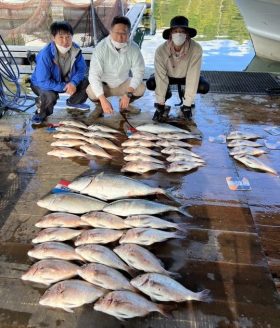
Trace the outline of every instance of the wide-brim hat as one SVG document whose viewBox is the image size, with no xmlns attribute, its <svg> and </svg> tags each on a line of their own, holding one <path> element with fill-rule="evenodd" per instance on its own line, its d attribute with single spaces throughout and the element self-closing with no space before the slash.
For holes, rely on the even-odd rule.
<svg viewBox="0 0 280 328">
<path fill-rule="evenodd" d="M 169 39 L 170 33 L 172 29 L 173 28 L 180 27 L 186 29 L 186 30 L 191 38 L 196 36 L 197 32 L 197 30 L 188 26 L 189 22 L 187 18 L 183 16 L 176 16 L 172 18 L 170 22 L 170 28 L 164 30 L 162 34 L 163 38 L 167 40 Z"/>
</svg>

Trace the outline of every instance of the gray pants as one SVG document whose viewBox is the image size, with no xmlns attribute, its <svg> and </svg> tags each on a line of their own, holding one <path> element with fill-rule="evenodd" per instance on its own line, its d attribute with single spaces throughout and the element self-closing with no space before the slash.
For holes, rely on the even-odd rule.
<svg viewBox="0 0 280 328">
<path fill-rule="evenodd" d="M 41 89 L 40 88 L 36 86 L 31 84 L 31 88 L 33 92 L 37 95 L 36 102 L 37 109 L 36 111 L 38 115 L 39 113 L 40 118 L 44 119 L 45 117 L 49 116 L 53 113 L 53 109 L 59 97 L 59 93 L 55 91 L 49 91 Z M 86 89 L 89 84 L 88 80 L 86 79 L 85 79 L 78 84 L 76 92 L 71 96 L 67 99 L 67 104 L 71 105 L 72 104 L 78 104 L 83 103 L 87 100 L 87 96 Z"/>
</svg>

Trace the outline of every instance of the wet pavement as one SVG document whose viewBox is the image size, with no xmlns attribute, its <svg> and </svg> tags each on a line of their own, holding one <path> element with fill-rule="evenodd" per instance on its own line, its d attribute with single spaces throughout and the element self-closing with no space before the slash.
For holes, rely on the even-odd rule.
<svg viewBox="0 0 280 328">
<path fill-rule="evenodd" d="M 47 155 L 54 135 L 44 127 L 33 129 L 31 125 L 32 108 L 25 113 L 7 112 L 0 122 L 1 183 L 0 188 L 0 241 L 1 245 L 0 268 L 0 328 L 71 327 L 218 327 L 280 327 L 280 302 L 277 290 L 280 282 L 280 182 L 279 177 L 247 168 L 230 157 L 226 144 L 211 143 L 208 138 L 236 130 L 258 133 L 263 139 L 258 140 L 278 141 L 279 137 L 271 135 L 263 129 L 272 126 L 280 126 L 280 101 L 278 97 L 242 95 L 209 94 L 204 96 L 197 96 L 193 119 L 195 123 L 185 127 L 202 133 L 202 140 L 193 142 L 193 151 L 206 160 L 206 165 L 188 173 L 169 174 L 162 171 L 143 175 L 126 174 L 151 185 L 170 189 L 172 193 L 189 211 L 193 217 L 189 218 L 173 212 L 160 216 L 176 222 L 187 222 L 189 226 L 188 237 L 183 240 L 172 240 L 150 246 L 150 250 L 162 260 L 168 270 L 179 272 L 182 276 L 179 281 L 194 292 L 210 288 L 213 299 L 212 303 L 186 302 L 176 306 L 172 319 L 165 318 L 159 314 L 151 314 L 147 317 L 122 321 L 93 310 L 91 304 L 75 309 L 73 313 L 42 307 L 37 303 L 46 288 L 30 283 L 25 283 L 19 279 L 33 262 L 26 254 L 32 246 L 31 241 L 40 230 L 33 225 L 48 211 L 37 206 L 38 199 L 50 192 L 60 179 L 71 180 L 79 176 L 103 171 L 118 173 L 123 163 L 122 155 L 115 153 L 112 161 L 96 159 L 60 159 Z M 131 123 L 137 125 L 151 120 L 153 109 L 153 95 L 147 90 L 145 96 L 134 104 L 142 108 L 141 115 L 128 117 Z M 64 118 L 76 118 L 88 124 L 93 123 L 89 114 L 65 110 L 65 97 L 62 98 L 48 122 L 55 123 Z M 248 178 L 252 191 L 230 191 L 226 182 L 227 176 Z M 269 152 L 259 158 L 280 173 L 280 151 L 265 149 Z M 127 128 L 120 114 L 116 113 L 111 117 L 106 117 L 99 120 L 112 127 Z M 178 98 L 174 95 L 169 104 L 178 103 Z M 158 200 L 169 203 L 162 195 Z M 172 115 L 176 114 L 174 105 Z M 116 100 L 113 107 L 117 108 Z"/>
</svg>

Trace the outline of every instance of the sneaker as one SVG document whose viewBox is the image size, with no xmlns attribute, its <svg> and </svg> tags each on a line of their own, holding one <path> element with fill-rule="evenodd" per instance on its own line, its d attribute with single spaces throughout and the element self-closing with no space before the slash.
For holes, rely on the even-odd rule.
<svg viewBox="0 0 280 328">
<path fill-rule="evenodd" d="M 40 114 L 35 113 L 33 117 L 32 118 L 32 124 L 37 125 L 39 125 L 43 123 L 44 121 L 45 120 L 38 115 Z"/>
<path fill-rule="evenodd" d="M 89 105 L 85 103 L 77 104 L 72 104 L 67 101 L 66 103 L 68 108 L 76 109 L 82 111 L 88 111 L 90 110 L 90 106 Z"/>
</svg>

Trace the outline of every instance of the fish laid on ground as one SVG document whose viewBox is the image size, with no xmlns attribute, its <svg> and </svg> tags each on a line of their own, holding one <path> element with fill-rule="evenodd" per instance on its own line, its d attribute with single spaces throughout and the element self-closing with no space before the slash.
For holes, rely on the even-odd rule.
<svg viewBox="0 0 280 328">
<path fill-rule="evenodd" d="M 226 145 L 229 147 L 238 147 L 242 146 L 255 147 L 261 147 L 263 146 L 259 143 L 254 141 L 248 140 L 232 140 Z"/>
<path fill-rule="evenodd" d="M 40 305 L 52 307 L 57 308 L 61 308 L 68 312 L 73 312 L 72 308 L 76 308 L 85 304 L 92 303 L 105 294 L 106 290 L 102 288 L 95 286 L 88 282 L 72 279 L 74 280 L 67 280 L 59 282 L 54 285 L 47 290 L 40 299 L 39 302 Z"/>
<path fill-rule="evenodd" d="M 121 216 L 125 216 L 145 214 L 152 215 L 166 212 L 171 211 L 175 211 L 180 213 L 186 216 L 191 217 L 189 213 L 187 213 L 184 209 L 173 206 L 163 204 L 158 202 L 141 199 L 124 199 L 122 200 L 118 200 L 106 205 L 103 209 L 103 211 L 113 214 Z"/>
<path fill-rule="evenodd" d="M 162 156 L 161 153 L 155 151 L 150 149 L 151 148 L 140 147 L 140 146 L 138 147 L 128 147 L 123 149 L 123 152 L 127 154 L 143 154 L 151 156 Z"/>
<path fill-rule="evenodd" d="M 123 147 L 139 147 L 151 148 L 156 146 L 157 145 L 153 142 L 149 140 L 135 139 L 129 139 L 127 140 L 120 145 Z"/>
<path fill-rule="evenodd" d="M 235 159 L 241 162 L 247 166 L 251 168 L 252 168 L 267 172 L 277 175 L 278 174 L 277 171 L 267 165 L 260 160 L 253 156 L 247 155 L 242 156 L 238 155 L 235 155 L 234 158 Z"/>
<path fill-rule="evenodd" d="M 118 138 L 114 135 L 106 132 L 98 131 L 91 131 L 84 134 L 84 136 L 91 138 L 99 138 L 112 139 L 116 140 Z"/>
<path fill-rule="evenodd" d="M 136 132 L 129 136 L 130 139 L 135 139 L 148 140 L 153 141 L 160 140 L 160 138 L 156 135 L 152 133 L 144 132 Z"/>
<path fill-rule="evenodd" d="M 166 170 L 168 173 L 175 172 L 184 172 L 189 171 L 193 169 L 195 169 L 204 165 L 202 163 L 194 162 L 188 162 L 184 161 L 186 162 L 173 162 L 168 166 Z"/>
<path fill-rule="evenodd" d="M 38 233 L 38 234 L 33 240 L 32 238 L 32 243 L 39 243 L 51 241 L 63 241 L 70 240 L 76 237 L 81 234 L 82 230 L 78 230 L 69 228 L 47 228 L 42 230 Z"/>
<path fill-rule="evenodd" d="M 83 135 L 78 133 L 74 133 L 68 132 L 66 133 L 60 132 L 53 134 L 53 137 L 59 139 L 77 139 L 86 141 L 88 139 Z"/>
<path fill-rule="evenodd" d="M 84 245 L 80 246 L 75 249 L 77 255 L 81 257 L 87 261 L 92 262 L 103 264 L 113 268 L 125 271 L 133 275 L 134 271 L 121 260 L 120 257 L 115 254 L 112 250 L 107 247 L 101 245 L 87 244 L 89 245 Z"/>
<path fill-rule="evenodd" d="M 95 124 L 88 126 L 88 130 L 93 131 L 100 131 L 110 133 L 117 133 L 122 134 L 122 132 L 113 128 L 100 124 L 96 124 L 95 122 Z"/>
<path fill-rule="evenodd" d="M 183 302 L 193 300 L 205 302 L 210 302 L 211 300 L 210 291 L 206 289 L 200 292 L 193 292 L 186 288 L 178 282 L 171 278 L 165 275 L 158 273 L 147 273 L 136 277 L 137 278 L 132 279 L 131 284 L 147 295 L 152 299 L 157 301 L 170 302 Z"/>
<path fill-rule="evenodd" d="M 130 161 L 132 162 L 128 162 L 121 168 L 121 172 L 130 172 L 142 174 L 147 172 L 156 170 L 161 169 L 165 169 L 165 165 L 152 162 L 138 161 Z"/>
<path fill-rule="evenodd" d="M 92 144 L 88 145 L 90 144 L 86 145 L 80 146 L 80 149 L 84 151 L 85 153 L 90 155 L 97 156 L 105 158 L 112 159 L 112 156 L 105 151 L 104 149 L 97 145 Z"/>
<path fill-rule="evenodd" d="M 227 137 L 227 140 L 231 140 L 246 139 L 256 139 L 261 138 L 260 136 L 253 133 L 247 132 L 236 131 L 231 131 Z"/>
<path fill-rule="evenodd" d="M 132 216 L 128 216 L 124 221 L 127 225 L 127 226 L 139 228 L 147 228 L 162 229 L 166 229 L 173 228 L 182 231 L 187 231 L 187 224 L 180 224 L 172 222 L 167 221 L 157 217 L 148 215 L 136 215 Z"/>
<path fill-rule="evenodd" d="M 121 148 L 116 145 L 111 141 L 107 139 L 99 137 L 94 137 L 96 138 L 88 138 L 87 141 L 88 143 L 97 145 L 98 146 L 105 149 L 115 150 L 121 152 L 122 150 Z"/>
<path fill-rule="evenodd" d="M 51 143 L 51 146 L 54 147 L 72 147 L 84 145 L 86 144 L 86 141 L 85 141 L 78 139 L 59 139 Z"/>
<path fill-rule="evenodd" d="M 240 147 L 235 147 L 231 149 L 230 154 L 231 156 L 238 155 L 249 155 L 256 156 L 261 155 L 267 153 L 267 152 L 262 149 L 258 148 L 251 147 L 245 146 L 238 146 Z"/>
<path fill-rule="evenodd" d="M 172 199 L 175 199 L 168 192 L 161 188 L 156 187 L 152 187 L 147 184 L 137 180 L 118 174 L 107 174 L 103 172 L 93 176 L 89 176 L 78 178 L 68 185 L 71 190 L 79 192 L 85 194 L 90 195 L 103 200 L 115 200 L 123 198 L 140 196 L 144 196 L 156 194 L 162 194 Z"/>
<path fill-rule="evenodd" d="M 68 126 L 72 126 L 84 129 L 88 129 L 87 125 L 86 125 L 83 123 L 78 121 L 72 120 L 63 120 L 58 123 L 61 125 Z"/>
<path fill-rule="evenodd" d="M 28 251 L 28 255 L 31 257 L 38 259 L 51 259 L 49 258 L 68 260 L 77 260 L 84 261 L 84 259 L 77 253 L 76 253 L 74 248 L 66 244 L 59 242 L 46 242 L 44 243 L 36 245 L 33 249 L 32 249 Z"/>
<path fill-rule="evenodd" d="M 174 147 L 168 147 L 161 150 L 161 153 L 166 154 L 182 154 L 198 158 L 200 158 L 201 157 L 197 154 L 191 151 L 184 148 L 176 147 L 172 146 Z"/>
<path fill-rule="evenodd" d="M 68 261 L 62 260 L 50 259 L 52 260 L 43 260 L 39 261 L 32 265 L 26 273 L 22 275 L 21 279 L 34 282 L 43 284 L 48 285 L 58 282 L 58 281 L 71 278 L 78 274 L 79 266 L 76 265 Z"/>
<path fill-rule="evenodd" d="M 191 162 L 204 163 L 206 162 L 202 159 L 197 157 L 190 156 L 192 155 L 182 154 L 172 154 L 165 159 L 169 162 L 181 162 L 179 161 L 186 162 Z"/>
<path fill-rule="evenodd" d="M 131 225 L 127 224 L 121 217 L 111 214 L 103 212 L 96 211 L 92 211 L 81 216 L 81 220 L 93 227 L 97 228 L 116 229 L 116 230 L 123 229 L 127 229 L 131 227 Z"/>
<path fill-rule="evenodd" d="M 170 140 L 164 139 L 166 140 L 162 140 L 156 141 L 156 146 L 165 147 L 176 147 L 187 148 L 191 148 L 194 146 L 186 142 L 183 142 L 179 140 Z"/>
<path fill-rule="evenodd" d="M 155 255 L 145 248 L 141 246 L 134 244 L 124 244 L 114 248 L 113 251 L 130 266 L 138 270 L 149 272 L 155 272 L 175 276 L 179 276 L 178 274 L 165 270 L 161 262 Z"/>
<path fill-rule="evenodd" d="M 165 241 L 165 240 L 173 238 L 178 239 L 184 239 L 187 237 L 183 233 L 178 231 L 174 232 L 170 232 L 156 229 L 148 228 L 132 228 L 125 233 L 119 241 L 120 244 L 133 243 L 133 244 L 146 245 L 151 245 L 154 243 Z"/>
<path fill-rule="evenodd" d="M 158 137 L 162 139 L 175 140 L 193 139 L 197 139 L 199 140 L 202 138 L 198 135 L 196 135 L 189 133 L 190 134 L 184 133 L 160 133 L 159 132 Z"/>
<path fill-rule="evenodd" d="M 91 263 L 78 268 L 77 273 L 85 280 L 100 287 L 110 290 L 128 290 L 135 291 L 136 289 L 132 286 L 127 278 L 121 273 L 115 269 L 99 263 Z"/>
<path fill-rule="evenodd" d="M 60 126 L 54 129 L 57 131 L 62 132 L 67 132 L 78 133 L 84 135 L 85 132 L 86 134 L 85 130 L 80 129 L 80 128 L 69 126 Z"/>
<path fill-rule="evenodd" d="M 80 217 L 76 215 L 68 213 L 59 212 L 55 212 L 44 216 L 39 221 L 35 223 L 35 226 L 41 228 L 61 227 L 68 228 L 73 228 L 87 226 L 89 225 L 84 221 L 82 221 Z"/>
<path fill-rule="evenodd" d="M 114 291 L 107 294 L 103 297 L 98 300 L 93 306 L 94 310 L 103 312 L 113 316 L 120 320 L 132 318 L 145 316 L 152 312 L 160 312 L 163 316 L 168 316 L 168 313 L 164 310 L 164 306 L 159 304 L 153 303 L 142 296 L 139 295 L 130 291 Z"/>
<path fill-rule="evenodd" d="M 38 206 L 45 208 L 51 211 L 56 211 L 72 213 L 77 214 L 82 214 L 91 211 L 97 211 L 102 210 L 106 203 L 100 200 L 90 197 L 74 193 L 67 192 L 63 193 L 50 194 L 44 197 L 37 202 Z"/>
<path fill-rule="evenodd" d="M 186 133 L 186 134 L 190 133 L 190 132 L 169 124 L 163 123 L 145 123 L 147 124 L 140 125 L 136 127 L 137 130 L 143 132 L 153 133 L 157 134 L 162 133 Z"/>
<path fill-rule="evenodd" d="M 127 161 L 134 161 L 147 162 L 151 162 L 160 164 L 164 164 L 164 162 L 158 159 L 148 155 L 142 154 L 138 153 L 140 154 L 130 154 L 124 157 L 124 160 Z"/>
<path fill-rule="evenodd" d="M 47 152 L 47 155 L 50 155 L 61 158 L 81 157 L 85 157 L 87 156 L 83 153 L 77 150 L 67 147 L 58 147 L 51 150 L 52 151 Z M 80 146 L 83 147 L 85 146 Z"/>
<path fill-rule="evenodd" d="M 79 235 L 75 241 L 75 246 L 78 246 L 88 244 L 105 244 L 116 241 L 116 240 L 120 239 L 124 232 L 120 230 L 95 228 L 97 229 L 93 229 L 85 230 Z"/>
</svg>

